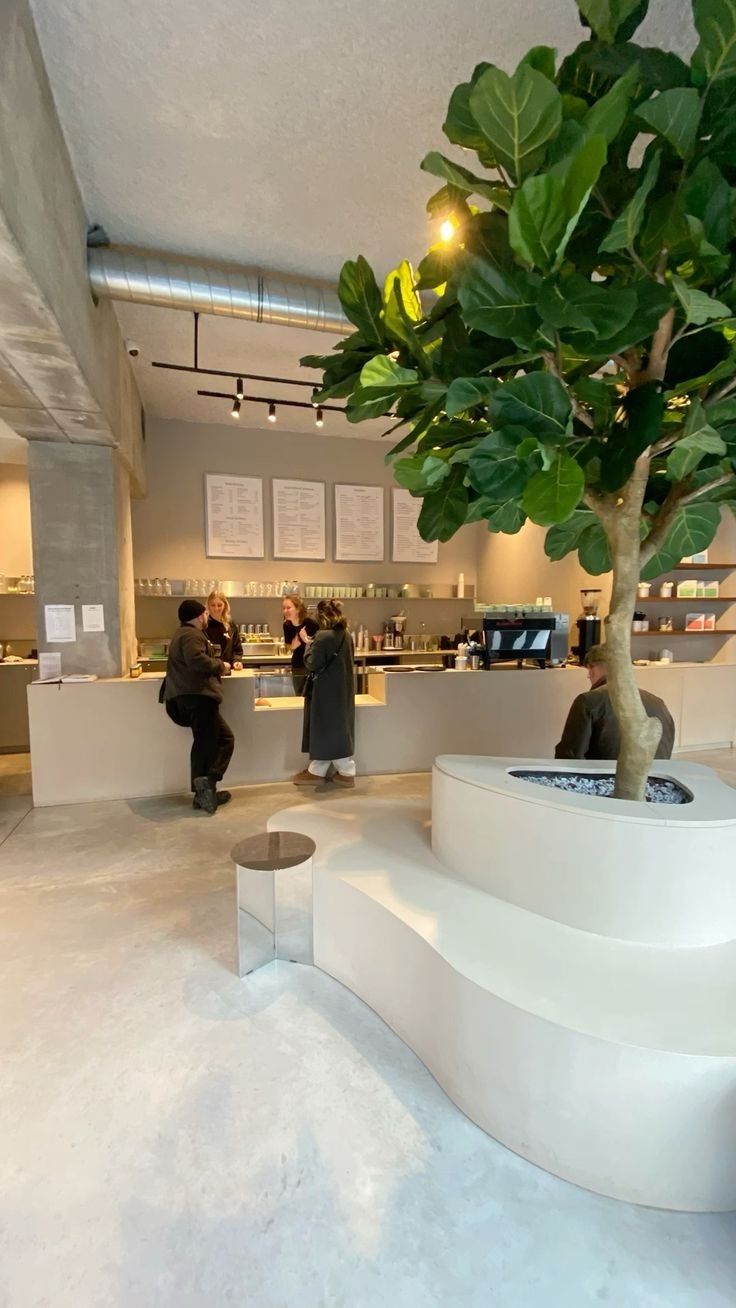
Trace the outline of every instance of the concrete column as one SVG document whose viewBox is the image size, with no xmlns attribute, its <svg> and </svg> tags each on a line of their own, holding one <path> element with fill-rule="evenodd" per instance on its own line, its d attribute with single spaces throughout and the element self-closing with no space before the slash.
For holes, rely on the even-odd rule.
<svg viewBox="0 0 736 1308">
<path fill-rule="evenodd" d="M 93 673 L 104 678 L 121 675 L 136 658 L 129 476 L 116 451 L 108 447 L 35 441 L 29 443 L 29 474 L 38 649 L 61 652 L 63 673 Z M 76 640 L 69 643 L 50 643 L 46 637 L 45 607 L 56 603 L 75 606 Z M 82 605 L 104 605 L 105 633 L 84 632 Z"/>
</svg>

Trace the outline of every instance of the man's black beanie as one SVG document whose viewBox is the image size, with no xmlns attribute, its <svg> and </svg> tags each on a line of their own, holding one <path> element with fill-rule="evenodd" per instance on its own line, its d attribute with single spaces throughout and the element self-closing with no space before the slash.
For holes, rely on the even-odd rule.
<svg viewBox="0 0 736 1308">
<path fill-rule="evenodd" d="M 195 599 L 189 598 L 182 601 L 178 609 L 178 616 L 180 623 L 185 624 L 196 618 L 205 611 L 205 605 Z"/>
</svg>

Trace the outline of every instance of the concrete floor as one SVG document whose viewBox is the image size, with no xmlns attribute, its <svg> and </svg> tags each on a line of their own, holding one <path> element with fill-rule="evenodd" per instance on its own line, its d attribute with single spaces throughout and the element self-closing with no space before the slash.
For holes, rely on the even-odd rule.
<svg viewBox="0 0 736 1308">
<path fill-rule="evenodd" d="M 31 810 L 23 761 L 0 755 L 0 1131 L 0 1305 L 4 1308 L 441 1308 L 573 1308 L 604 1303 L 620 1308 L 718 1308 L 733 1305 L 736 1280 L 736 1216 L 689 1216 L 642 1209 L 596 1197 L 548 1175 L 503 1149 L 462 1116 L 411 1052 L 360 1001 L 317 970 L 274 964 L 242 983 L 236 978 L 231 847 L 236 839 L 262 827 L 269 814 L 300 799 L 290 786 L 243 789 L 214 819 L 191 811 L 187 798 Z M 358 785 L 371 794 L 427 795 L 428 777 L 364 779 Z M 714 765 L 736 786 L 736 756 L 693 756 Z M 333 787 L 321 799 L 340 804 Z"/>
</svg>

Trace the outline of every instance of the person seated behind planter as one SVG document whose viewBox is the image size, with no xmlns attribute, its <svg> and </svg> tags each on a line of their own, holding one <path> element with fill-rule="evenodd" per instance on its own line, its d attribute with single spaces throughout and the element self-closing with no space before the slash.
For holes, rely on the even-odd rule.
<svg viewBox="0 0 736 1308">
<path fill-rule="evenodd" d="M 340 604 L 336 599 L 320 600 L 317 611 L 319 629 L 313 639 L 303 626 L 299 633 L 306 647 L 305 664 L 308 675 L 305 691 L 302 749 L 311 758 L 308 767 L 293 776 L 292 780 L 295 785 L 316 784 L 327 778 L 330 768 L 334 766 L 333 782 L 343 787 L 353 787 L 356 769 L 354 760 L 355 684 L 352 642 Z"/>
<path fill-rule="evenodd" d="M 164 700 L 167 714 L 177 725 L 191 728 L 193 739 L 191 751 L 191 787 L 194 794 L 193 807 L 211 814 L 232 798 L 230 792 L 216 790 L 217 782 L 222 779 L 232 757 L 234 742 L 233 732 L 220 714 L 220 705 L 223 697 L 221 678 L 229 673 L 229 666 L 221 659 L 214 656 L 213 649 L 204 632 L 209 618 L 205 605 L 194 599 L 184 599 L 178 608 L 180 626 L 170 642 L 165 678 L 159 698 Z"/>
<path fill-rule="evenodd" d="M 598 645 L 589 650 L 586 663 L 591 689 L 577 696 L 570 708 L 561 739 L 555 750 L 555 759 L 582 758 L 600 760 L 617 760 L 620 746 L 620 730 L 607 687 L 606 646 Z M 646 690 L 640 690 L 641 699 L 648 716 L 659 720 L 663 727 L 655 758 L 671 758 L 675 732 L 673 719 L 663 700 Z"/>
</svg>

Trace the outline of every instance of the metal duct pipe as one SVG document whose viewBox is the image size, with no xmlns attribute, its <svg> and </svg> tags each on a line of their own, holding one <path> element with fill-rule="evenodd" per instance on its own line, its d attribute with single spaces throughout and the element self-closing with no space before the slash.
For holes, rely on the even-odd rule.
<svg viewBox="0 0 736 1308">
<path fill-rule="evenodd" d="M 89 281 L 96 297 L 247 319 L 253 321 L 341 334 L 353 329 L 342 310 L 335 288 L 327 284 L 291 279 L 283 275 L 218 265 L 129 249 L 106 246 L 88 249 Z"/>
</svg>

